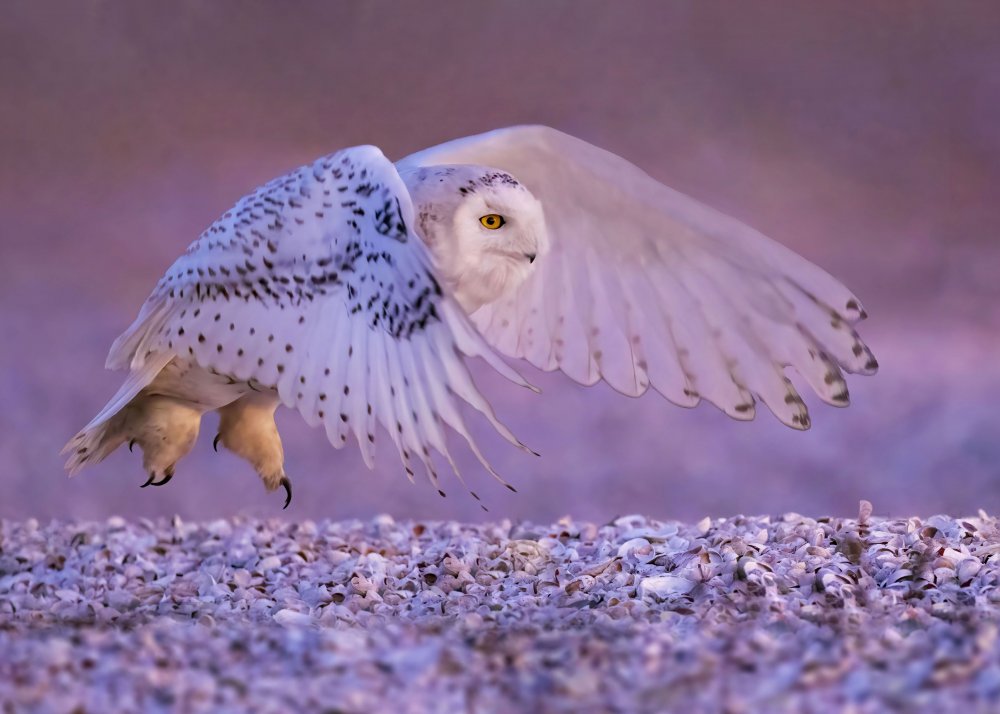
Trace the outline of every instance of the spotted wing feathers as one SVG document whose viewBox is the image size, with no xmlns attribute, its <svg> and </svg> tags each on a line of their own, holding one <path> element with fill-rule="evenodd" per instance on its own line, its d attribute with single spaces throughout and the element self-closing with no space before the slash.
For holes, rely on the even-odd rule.
<svg viewBox="0 0 1000 714">
<path fill-rule="evenodd" d="M 490 472 L 462 419 L 458 404 L 464 401 L 482 413 L 507 440 L 526 449 L 497 418 L 470 378 L 463 356 L 479 356 L 513 382 L 528 386 L 483 340 L 467 317 L 439 287 L 424 245 L 411 231 L 413 211 L 407 191 L 391 163 L 374 147 L 358 147 L 333 154 L 270 183 L 240 201 L 196 240 L 160 281 L 134 324 L 114 345 L 107 364 L 139 371 L 147 361 L 166 354 L 195 359 L 199 365 L 257 389 L 276 389 L 283 403 L 298 410 L 310 425 L 322 425 L 335 448 L 356 440 L 367 464 L 371 467 L 379 423 L 389 435 L 412 478 L 414 462 L 422 462 L 435 485 L 438 479 L 431 455 L 434 450 L 453 463 L 445 443 L 444 426 L 461 433 Z"/>
</svg>

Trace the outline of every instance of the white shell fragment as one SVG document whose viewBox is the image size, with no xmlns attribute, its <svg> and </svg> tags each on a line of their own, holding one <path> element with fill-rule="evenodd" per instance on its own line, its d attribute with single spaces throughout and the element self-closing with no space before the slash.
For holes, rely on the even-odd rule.
<svg viewBox="0 0 1000 714">
<path fill-rule="evenodd" d="M 644 578 L 640 582 L 638 588 L 638 596 L 643 599 L 649 597 L 660 600 L 666 599 L 670 596 L 687 594 L 696 586 L 696 582 L 682 577 L 671 575 L 663 575 Z"/>
<path fill-rule="evenodd" d="M 295 523 L 239 518 L 208 523 L 111 519 L 104 523 L 0 521 L 0 711 L 191 711 L 386 710 L 403 701 L 409 711 L 890 711 L 1000 711 L 1000 531 L 993 517 L 880 520 L 864 502 L 856 519 L 742 516 L 684 525 L 628 515 L 604 526 L 563 519 L 555 524 L 397 522 L 387 515 L 364 521 Z"/>
</svg>

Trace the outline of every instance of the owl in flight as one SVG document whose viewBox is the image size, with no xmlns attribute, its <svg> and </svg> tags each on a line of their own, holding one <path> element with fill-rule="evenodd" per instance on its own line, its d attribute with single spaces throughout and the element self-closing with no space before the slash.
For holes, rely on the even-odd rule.
<svg viewBox="0 0 1000 714">
<path fill-rule="evenodd" d="M 873 374 L 878 363 L 852 326 L 867 316 L 857 298 L 830 275 L 768 237 L 661 184 L 626 160 L 572 136 L 543 126 L 517 126 L 449 142 L 392 163 L 373 145 L 345 149 L 274 180 L 242 199 L 207 229 L 165 273 L 130 326 L 112 345 L 106 367 L 129 370 L 125 382 L 103 410 L 67 444 L 69 474 L 102 460 L 122 444 L 141 448 L 148 486 L 169 482 L 177 461 L 192 450 L 205 412 L 219 411 L 218 444 L 251 462 L 269 491 L 284 486 L 287 506 L 292 494 L 274 414 L 279 403 L 297 409 L 309 425 L 322 425 L 335 448 L 355 439 L 369 468 L 376 438 L 391 438 L 412 481 L 416 459 L 440 492 L 433 451 L 458 472 L 446 445 L 446 425 L 460 434 L 487 470 L 502 481 L 479 450 L 462 419 L 462 402 L 476 409 L 513 445 L 530 452 L 499 420 L 470 377 L 463 358 L 480 357 L 514 384 L 533 388 L 498 355 L 523 359 L 543 370 L 560 370 L 585 386 L 604 380 L 623 395 L 638 396 L 652 388 L 674 404 L 691 408 L 704 398 L 735 419 L 750 420 L 760 401 L 785 425 L 808 429 L 810 415 L 784 370 L 793 367 L 824 402 L 840 407 L 849 404 L 843 372 Z"/>
</svg>

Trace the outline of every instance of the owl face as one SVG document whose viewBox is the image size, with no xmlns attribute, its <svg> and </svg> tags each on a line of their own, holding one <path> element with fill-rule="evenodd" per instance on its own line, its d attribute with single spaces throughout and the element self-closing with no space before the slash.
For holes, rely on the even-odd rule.
<svg viewBox="0 0 1000 714">
<path fill-rule="evenodd" d="M 409 186 L 418 218 L 418 231 L 430 249 L 440 276 L 466 311 L 470 313 L 485 303 L 494 301 L 520 286 L 531 273 L 547 247 L 545 223 L 541 205 L 527 189 L 507 172 L 476 166 L 450 166 L 422 169 L 413 177 L 402 176 Z"/>
</svg>

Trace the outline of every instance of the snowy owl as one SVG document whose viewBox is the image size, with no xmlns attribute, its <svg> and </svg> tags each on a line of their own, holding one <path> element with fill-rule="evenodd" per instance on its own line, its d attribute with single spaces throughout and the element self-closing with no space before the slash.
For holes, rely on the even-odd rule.
<svg viewBox="0 0 1000 714">
<path fill-rule="evenodd" d="M 463 358 L 477 356 L 515 384 L 534 389 L 498 355 L 524 359 L 542 370 L 559 370 L 586 386 L 602 380 L 624 395 L 639 396 L 651 388 L 675 404 L 692 408 L 703 398 L 738 420 L 752 420 L 758 400 L 790 428 L 809 428 L 809 412 L 784 370 L 793 367 L 823 401 L 838 407 L 849 403 L 843 372 L 873 374 L 878 364 L 852 325 L 867 317 L 858 299 L 830 275 L 780 244 L 654 180 L 635 165 L 589 143 L 547 127 L 522 125 L 457 140 L 391 162 L 373 145 L 344 149 L 272 181 L 245 197 L 208 228 L 167 271 L 108 355 L 107 368 L 129 370 L 124 383 L 107 405 L 66 447 L 70 475 L 126 444 L 141 448 L 148 485 L 165 485 L 197 439 L 202 415 L 213 410 L 221 415 L 216 442 L 250 462 L 269 491 L 284 486 L 286 508 L 292 494 L 274 414 L 279 403 L 297 409 L 309 425 L 322 425 L 335 448 L 355 439 L 370 469 L 380 423 L 413 481 L 416 459 L 440 492 L 434 451 L 459 475 L 446 444 L 446 425 L 460 434 L 487 471 L 504 483 L 479 450 L 460 414 L 463 402 L 482 413 L 506 440 L 530 452 L 499 419 L 471 379 Z"/>
</svg>

